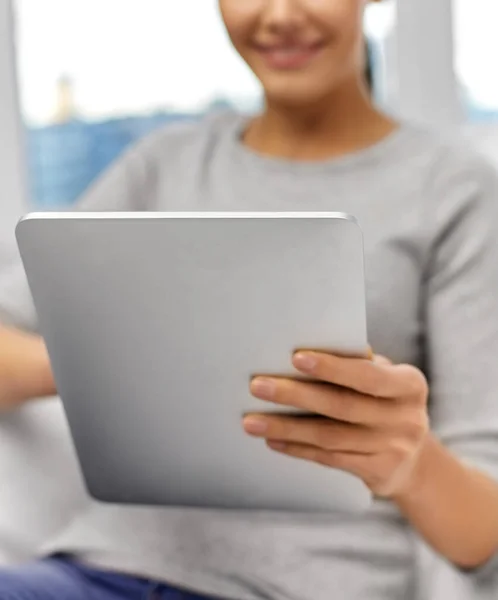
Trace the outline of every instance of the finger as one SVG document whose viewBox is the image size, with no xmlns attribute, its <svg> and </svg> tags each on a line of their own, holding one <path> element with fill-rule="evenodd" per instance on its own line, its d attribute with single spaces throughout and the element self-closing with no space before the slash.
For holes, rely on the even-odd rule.
<svg viewBox="0 0 498 600">
<path fill-rule="evenodd" d="M 392 365 L 393 364 L 391 360 L 386 357 L 381 355 L 375 354 L 371 346 L 369 346 L 368 349 L 366 358 L 378 364 L 388 365 Z"/>
<path fill-rule="evenodd" d="M 417 371 L 414 367 L 406 367 L 403 371 L 400 366 L 394 366 L 381 361 L 352 358 L 346 358 L 323 353 L 311 352 L 297 352 L 293 358 L 293 364 L 298 370 L 319 380 L 354 390 L 362 394 L 384 398 L 395 398 L 403 396 L 406 391 L 406 369 L 412 369 L 414 373 L 410 374 L 413 380 Z"/>
<path fill-rule="evenodd" d="M 386 357 L 385 357 L 381 355 L 373 355 L 372 359 L 374 363 L 381 365 L 388 366 L 389 366 L 393 365 L 392 361 Z"/>
<path fill-rule="evenodd" d="M 251 382 L 251 392 L 256 397 L 280 405 L 296 408 L 302 411 L 319 415 L 347 423 L 369 426 L 384 426 L 394 422 L 398 412 L 393 410 L 392 404 L 379 399 L 362 395 L 348 389 L 326 384 L 306 382 L 288 379 L 275 379 L 257 378 Z"/>
<path fill-rule="evenodd" d="M 278 453 L 299 459 L 311 462 L 350 473 L 366 481 L 369 477 L 371 456 L 362 454 L 339 452 L 332 452 L 308 445 L 292 444 L 288 444 L 276 441 L 269 441 L 267 444 L 269 448 Z"/>
<path fill-rule="evenodd" d="M 261 437 L 269 440 L 313 446 L 330 451 L 355 452 L 364 454 L 377 452 L 382 449 L 382 439 L 376 431 L 363 427 L 339 423 L 323 418 L 284 417 L 276 415 L 249 415 L 244 420 L 243 425 L 247 433 L 256 437 Z"/>
</svg>

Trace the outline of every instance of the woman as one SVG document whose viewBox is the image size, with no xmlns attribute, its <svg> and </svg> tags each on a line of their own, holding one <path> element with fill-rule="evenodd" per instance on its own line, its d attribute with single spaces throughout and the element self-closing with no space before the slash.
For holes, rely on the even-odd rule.
<svg viewBox="0 0 498 600">
<path fill-rule="evenodd" d="M 304 352 L 289 358 L 299 371 L 330 384 L 324 387 L 296 381 L 257 378 L 250 384 L 253 395 L 266 401 L 303 408 L 323 418 L 311 419 L 250 415 L 241 425 L 249 435 L 259 437 L 269 451 L 347 471 L 361 477 L 379 499 L 365 516 L 301 516 L 282 514 L 105 507 L 91 503 L 43 552 L 52 558 L 0 573 L 0 599 L 36 600 L 205 597 L 257 600 L 400 599 L 456 597 L 447 586 L 435 593 L 430 575 L 437 571 L 466 587 L 466 597 L 486 597 L 485 575 L 498 548 L 498 371 L 494 365 L 498 354 L 497 258 L 498 184 L 491 169 L 470 153 L 416 128 L 395 122 L 377 110 L 369 98 L 362 73 L 363 55 L 362 19 L 366 0 L 220 0 L 221 10 L 233 44 L 261 81 L 267 98 L 264 113 L 251 121 L 235 115 L 220 115 L 201 124 L 174 127 L 156 134 L 134 149 L 98 183 L 81 206 L 82 210 L 341 210 L 357 215 L 365 233 L 370 339 L 376 354 L 373 360 L 355 360 Z M 0 346 L 14 351 L 0 353 L 2 404 L 12 406 L 55 391 L 42 340 L 4 327 Z M 31 310 L 16 324 L 30 330 L 37 327 Z M 19 290 L 16 306 L 24 304 L 27 292 Z"/>
</svg>

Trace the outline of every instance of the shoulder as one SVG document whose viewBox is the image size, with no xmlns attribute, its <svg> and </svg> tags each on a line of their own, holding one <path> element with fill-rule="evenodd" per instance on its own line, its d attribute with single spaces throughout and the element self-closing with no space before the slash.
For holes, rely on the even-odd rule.
<svg viewBox="0 0 498 600">
<path fill-rule="evenodd" d="M 425 223 L 431 223 L 435 228 L 434 235 L 440 234 L 442 229 L 458 220 L 473 215 L 482 219 L 491 218 L 498 218 L 498 169 L 478 149 L 478 144 L 462 133 L 443 133 L 409 125 L 410 142 L 407 146 L 407 154 L 411 156 L 411 160 L 417 160 L 424 166 L 419 172 L 421 189 L 423 200 Z"/>
<path fill-rule="evenodd" d="M 424 211 L 420 225 L 426 233 L 428 242 L 426 260 L 426 266 L 435 289 L 440 289 L 449 283 L 456 285 L 460 282 L 468 283 L 478 275 L 488 279 L 489 285 L 496 285 L 496 269 L 494 265 L 498 251 L 498 237 L 495 232 L 498 221 L 498 170 L 478 149 L 478 144 L 461 134 L 441 134 L 425 131 L 425 145 L 431 158 L 423 199 Z"/>
<path fill-rule="evenodd" d="M 446 186 L 453 186 L 473 182 L 489 183 L 497 180 L 498 170 L 478 149 L 478 144 L 463 133 L 447 133 L 439 132 L 412 125 L 404 125 L 409 134 L 406 152 L 414 158 L 423 156 L 426 169 L 425 176 L 425 182 L 429 188 L 440 190 Z"/>
<path fill-rule="evenodd" d="M 213 114 L 201 119 L 192 119 L 169 124 L 160 128 L 129 148 L 94 184 L 78 205 L 76 210 L 152 210 L 163 205 L 172 181 L 183 182 L 192 178 L 205 163 L 208 156 L 217 151 L 223 139 L 228 139 L 243 118 L 235 113 L 225 113 Z"/>
</svg>

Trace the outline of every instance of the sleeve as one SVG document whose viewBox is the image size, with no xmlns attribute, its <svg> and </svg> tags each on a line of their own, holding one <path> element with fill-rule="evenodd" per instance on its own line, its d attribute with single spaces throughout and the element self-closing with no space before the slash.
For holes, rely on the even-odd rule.
<svg viewBox="0 0 498 600">
<path fill-rule="evenodd" d="M 425 284 L 425 305 L 427 368 L 431 391 L 430 406 L 432 429 L 445 445 L 464 461 L 498 480 L 498 174 L 481 159 L 472 158 L 452 169 L 441 169 L 431 214 L 426 215 L 426 224 L 435 228 Z M 472 572 L 461 571 L 438 556 L 421 540 L 417 540 L 421 588 L 419 598 L 435 600 L 489 600 L 498 598 L 498 556 L 482 568 Z"/>
<path fill-rule="evenodd" d="M 459 168 L 439 192 L 440 196 L 433 215 L 426 218 L 427 222 L 435 222 L 436 232 L 425 284 L 426 354 L 431 393 L 430 404 L 432 428 L 445 445 L 462 458 L 498 480 L 498 177 L 493 168 L 477 160 L 467 168 Z"/>
<path fill-rule="evenodd" d="M 153 153 L 158 142 L 156 133 L 126 152 L 124 156 L 116 161 L 90 188 L 88 192 L 74 208 L 75 211 L 133 211 L 146 210 L 153 202 L 156 186 L 156 162 Z M 24 269 L 18 252 L 16 250 L 14 262 L 0 272 L 0 323 L 16 327 L 26 331 L 37 332 L 37 318 Z"/>
</svg>

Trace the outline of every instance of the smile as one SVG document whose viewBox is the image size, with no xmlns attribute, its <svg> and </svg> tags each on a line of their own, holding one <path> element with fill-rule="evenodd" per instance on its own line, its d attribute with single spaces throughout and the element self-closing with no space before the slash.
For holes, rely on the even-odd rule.
<svg viewBox="0 0 498 600">
<path fill-rule="evenodd" d="M 268 67 L 272 69 L 285 70 L 291 70 L 302 69 L 310 64 L 322 50 L 324 44 L 318 43 L 310 45 L 299 45 L 257 46 L 258 51 L 265 61 Z"/>
</svg>

